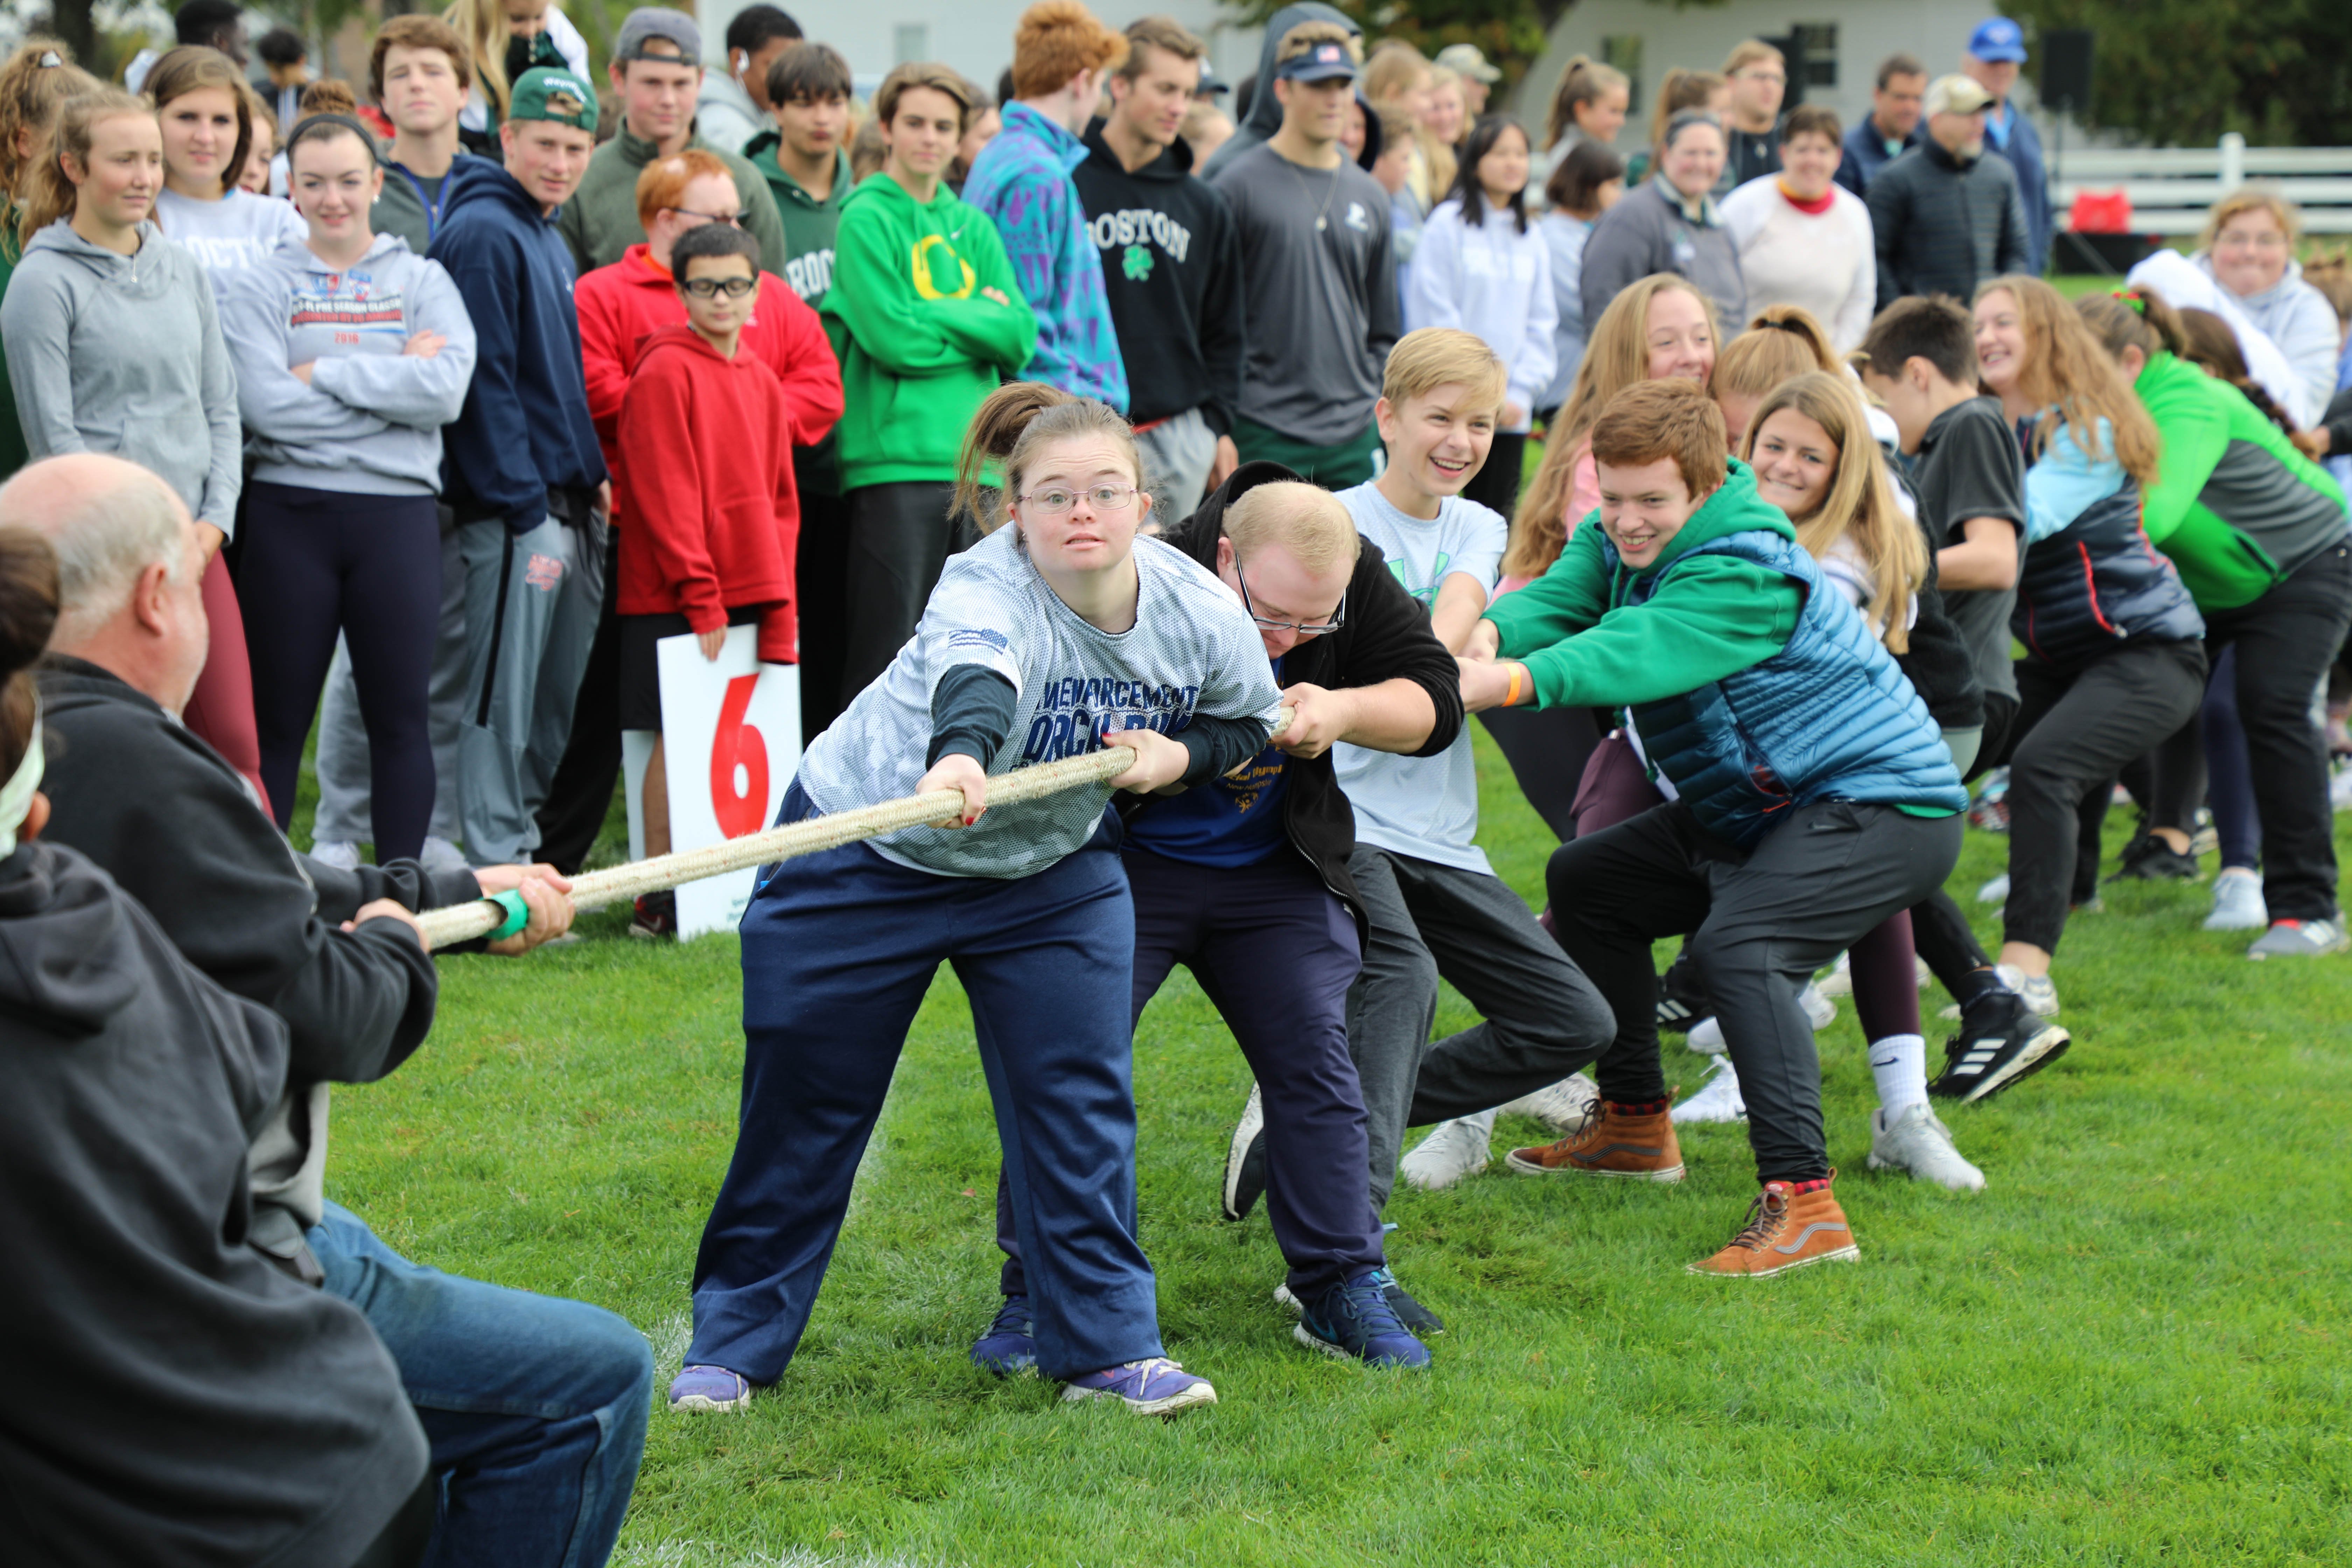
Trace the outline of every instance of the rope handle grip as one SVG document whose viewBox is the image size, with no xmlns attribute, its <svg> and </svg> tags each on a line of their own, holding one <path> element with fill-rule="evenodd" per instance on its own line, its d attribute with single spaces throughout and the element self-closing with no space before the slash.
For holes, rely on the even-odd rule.
<svg viewBox="0 0 2352 1568">
<path fill-rule="evenodd" d="M 963 797 L 960 790 L 938 790 L 775 827 L 699 848 L 635 862 L 575 877 L 570 899 L 575 911 L 587 910 L 728 873 L 808 855 L 917 826 L 952 827 L 961 822 Z M 988 778 L 988 807 L 1018 804 L 1115 777 L 1133 765 L 1138 754 L 1130 745 L 1117 745 Z M 418 916 L 429 948 L 441 949 L 484 937 L 499 939 L 522 931 L 528 916 L 519 891 L 429 910 Z M 1269 736 L 1283 734 L 1296 709 L 1285 706 Z"/>
</svg>

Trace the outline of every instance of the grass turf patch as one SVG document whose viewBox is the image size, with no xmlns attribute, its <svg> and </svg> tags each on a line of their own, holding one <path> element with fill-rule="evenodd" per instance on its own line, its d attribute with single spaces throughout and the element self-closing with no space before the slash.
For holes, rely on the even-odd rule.
<svg viewBox="0 0 2352 1568">
<path fill-rule="evenodd" d="M 676 1418 L 657 1407 L 618 1563 L 704 1568 L 747 1563 L 2328 1563 L 2352 1552 L 2346 1276 L 2352 1262 L 2352 963 L 2246 963 L 2246 934 L 2202 933 L 2205 886 L 2123 884 L 2070 925 L 2055 973 L 2076 1047 L 2058 1066 L 1989 1105 L 1943 1113 L 1990 1190 L 1964 1197 L 1865 1169 L 1873 1089 L 1849 1005 L 1821 1037 L 1830 1144 L 1863 1262 L 1754 1284 L 1684 1274 L 1734 1229 L 1754 1188 L 1742 1128 L 1685 1130 L 1690 1178 L 1678 1188 L 1514 1177 L 1498 1155 L 1540 1129 L 1506 1121 L 1490 1171 L 1444 1194 L 1397 1192 L 1391 1262 L 1449 1325 L 1427 1374 L 1370 1373 L 1300 1350 L 1270 1295 L 1283 1270 L 1261 1208 L 1240 1226 L 1216 1220 L 1216 1175 L 1249 1076 L 1221 1022 L 1181 970 L 1146 1015 L 1137 1039 L 1142 1220 L 1170 1352 L 1217 1384 L 1222 1404 L 1168 1424 L 1057 1402 L 1052 1385 L 981 1374 L 963 1352 L 995 1308 L 994 1131 L 961 991 L 943 970 L 908 1045 L 810 1331 L 786 1377 L 741 1416 Z M 337 1092 L 331 1191 L 411 1258 L 482 1279 L 604 1304 L 648 1333 L 667 1382 L 687 1342 L 687 1285 L 702 1222 L 731 1151 L 740 1058 L 736 942 L 655 946 L 625 939 L 625 910 L 584 919 L 585 942 L 513 961 L 447 959 L 435 1037 L 389 1081 Z M 1550 840 L 1476 727 L 1486 847 L 1504 878 L 1536 902 Z M 1973 832 L 1953 886 L 1990 939 L 1999 911 L 1971 902 L 2006 841 Z M 1704 1064 L 1668 1037 L 1669 1077 L 1696 1089 Z M 1439 1028 L 1473 1021 L 1449 990 Z"/>
</svg>

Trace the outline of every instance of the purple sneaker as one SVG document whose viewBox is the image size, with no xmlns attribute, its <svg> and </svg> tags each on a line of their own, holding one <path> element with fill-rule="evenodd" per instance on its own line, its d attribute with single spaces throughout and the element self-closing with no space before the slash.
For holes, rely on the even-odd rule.
<svg viewBox="0 0 2352 1568">
<path fill-rule="evenodd" d="M 1206 1380 L 1185 1373 L 1179 1363 L 1161 1356 L 1125 1363 L 1067 1381 L 1062 1397 L 1066 1403 L 1099 1396 L 1116 1397 L 1136 1415 L 1171 1416 L 1192 1406 L 1215 1404 L 1216 1393 Z"/>
<path fill-rule="evenodd" d="M 741 1375 L 725 1368 L 704 1364 L 689 1364 L 671 1383 L 668 1394 L 668 1409 L 677 1413 L 740 1411 L 748 1408 L 751 1396 L 751 1385 Z"/>
</svg>

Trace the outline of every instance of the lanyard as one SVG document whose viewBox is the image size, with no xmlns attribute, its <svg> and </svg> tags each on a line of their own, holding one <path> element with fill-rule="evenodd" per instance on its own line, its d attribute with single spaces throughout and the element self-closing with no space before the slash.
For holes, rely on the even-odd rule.
<svg viewBox="0 0 2352 1568">
<path fill-rule="evenodd" d="M 420 179 L 404 166 L 394 165 L 394 169 L 410 183 L 427 217 L 427 245 L 437 232 L 438 224 L 445 203 L 450 174 L 454 173 L 454 163 L 452 170 L 442 176 L 434 195 L 428 196 Z"/>
</svg>

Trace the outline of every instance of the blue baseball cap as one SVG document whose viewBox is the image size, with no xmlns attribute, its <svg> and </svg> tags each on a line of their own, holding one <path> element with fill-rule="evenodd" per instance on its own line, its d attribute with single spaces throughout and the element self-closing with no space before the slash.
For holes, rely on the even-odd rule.
<svg viewBox="0 0 2352 1568">
<path fill-rule="evenodd" d="M 1344 78 L 1352 79 L 1359 75 L 1359 68 L 1348 47 L 1337 41 L 1317 42 L 1303 53 L 1279 64 L 1275 74 L 1280 79 L 1313 82 Z"/>
<path fill-rule="evenodd" d="M 1967 53 L 1979 59 L 1988 61 L 2024 62 L 2028 58 L 2020 24 L 2008 18 L 1996 16 L 1983 21 L 1972 32 L 1967 48 Z"/>
</svg>

